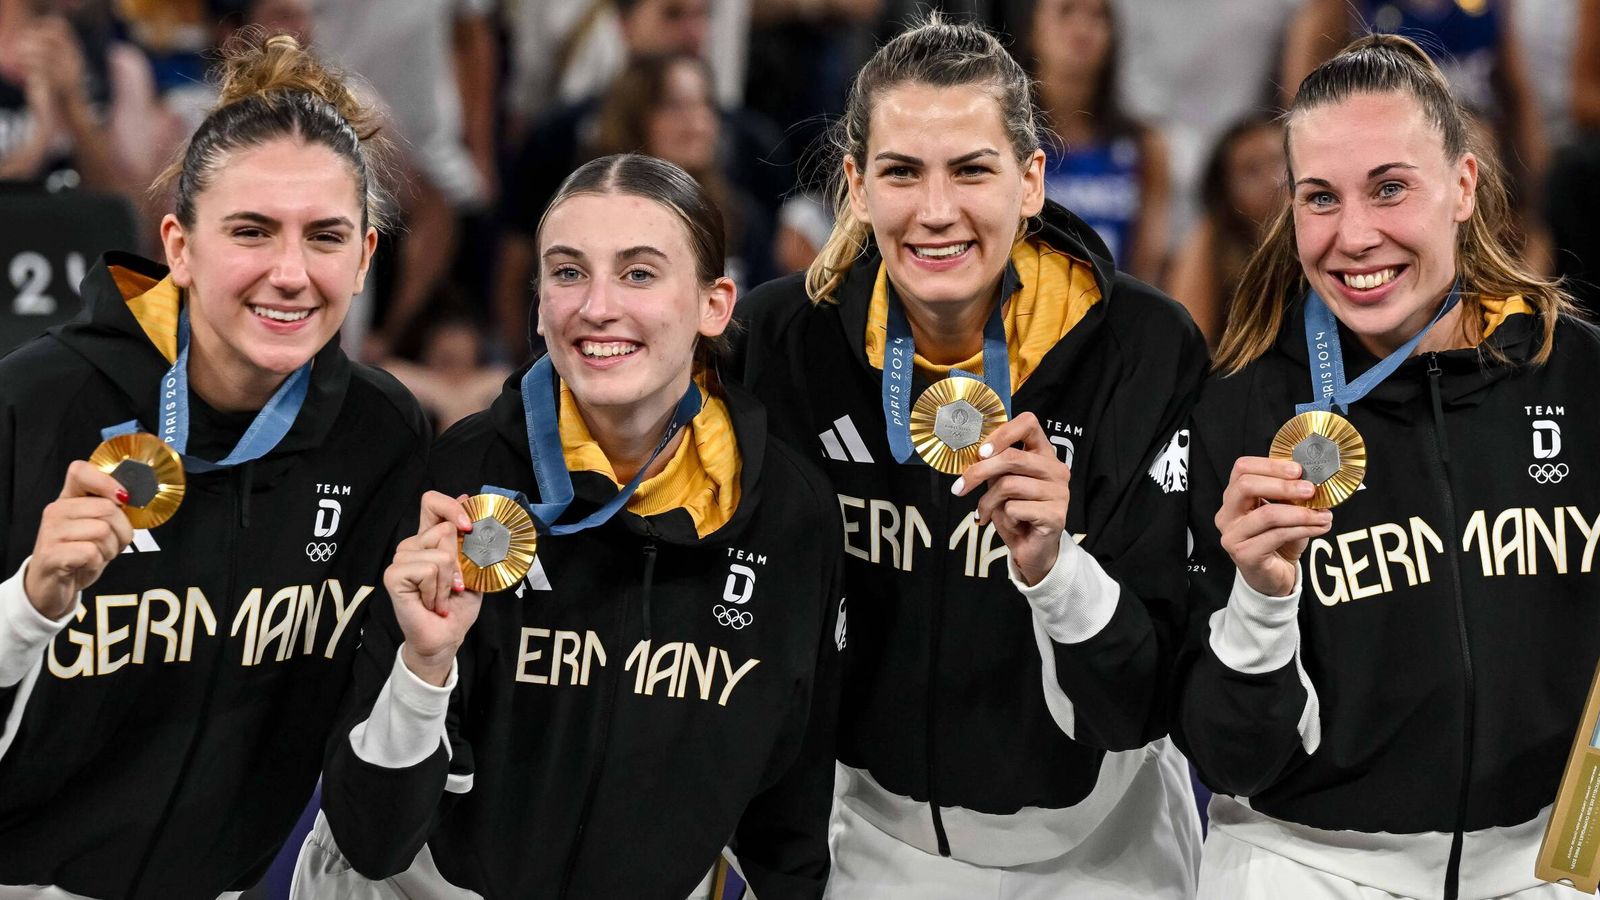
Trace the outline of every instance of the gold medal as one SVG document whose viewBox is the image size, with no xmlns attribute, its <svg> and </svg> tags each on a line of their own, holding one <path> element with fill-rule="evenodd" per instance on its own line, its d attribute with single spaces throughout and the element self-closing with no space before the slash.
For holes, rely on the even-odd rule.
<svg viewBox="0 0 1600 900">
<path fill-rule="evenodd" d="M 483 493 L 471 497 L 462 505 L 473 523 L 472 532 L 458 536 L 458 557 L 464 583 L 469 590 L 487 593 L 504 590 L 520 581 L 531 567 L 536 551 L 537 533 L 532 519 L 522 506 L 510 498 L 499 494 Z"/>
<path fill-rule="evenodd" d="M 138 529 L 151 529 L 163 524 L 177 511 L 184 497 L 186 486 L 185 473 L 180 456 L 157 436 L 146 432 L 135 432 L 111 438 L 101 443 L 89 457 L 89 462 L 118 481 L 130 497 L 123 510 L 131 525 Z"/>
<path fill-rule="evenodd" d="M 958 475 L 968 466 L 979 459 L 978 450 L 998 427 L 1008 421 L 1005 407 L 999 396 L 980 379 L 964 377 L 949 377 L 936 382 L 919 396 L 911 410 L 909 430 L 912 443 L 918 455 L 932 467 L 945 474 Z"/>
<path fill-rule="evenodd" d="M 1304 479 L 1316 486 L 1314 494 L 1307 500 L 1289 502 L 1308 508 L 1329 509 L 1349 498 L 1361 486 L 1366 470 L 1367 453 L 1363 437 L 1347 419 L 1328 411 L 1314 410 L 1296 416 L 1283 425 L 1272 440 L 1269 456 L 1275 459 L 1291 459 L 1301 465 Z"/>
</svg>

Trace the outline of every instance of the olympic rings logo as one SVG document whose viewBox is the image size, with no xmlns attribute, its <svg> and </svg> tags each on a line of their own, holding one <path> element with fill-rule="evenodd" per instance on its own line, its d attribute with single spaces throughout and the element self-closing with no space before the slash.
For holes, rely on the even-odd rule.
<svg viewBox="0 0 1600 900">
<path fill-rule="evenodd" d="M 1552 483 L 1560 483 L 1569 473 L 1569 468 L 1565 463 L 1553 464 L 1536 464 L 1528 466 L 1528 474 L 1539 484 Z"/>
<path fill-rule="evenodd" d="M 753 616 L 750 612 L 737 610 L 718 604 L 713 609 L 717 621 L 721 624 L 739 631 L 753 623 Z"/>
<path fill-rule="evenodd" d="M 306 545 L 306 554 L 311 562 L 326 562 L 331 560 L 338 548 L 338 543 L 311 542 Z"/>
</svg>

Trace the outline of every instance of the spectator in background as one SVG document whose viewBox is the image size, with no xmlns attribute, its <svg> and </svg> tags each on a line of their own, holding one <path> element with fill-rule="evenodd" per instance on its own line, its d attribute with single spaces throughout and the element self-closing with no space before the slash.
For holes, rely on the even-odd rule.
<svg viewBox="0 0 1600 900">
<path fill-rule="evenodd" d="M 1040 104 L 1059 140 L 1047 146 L 1045 172 L 1047 195 L 1085 220 L 1106 243 L 1118 268 L 1152 284 L 1159 277 L 1165 256 L 1168 192 L 1165 146 L 1158 133 L 1126 116 L 1117 93 L 1117 31 L 1110 0 L 1038 0 L 1031 23 L 1031 45 Z"/>
<path fill-rule="evenodd" d="M 1281 38 L 1292 13 L 1306 0 L 1212 0 L 1176 3 L 1171 0 L 1112 0 L 1120 27 L 1118 53 L 1122 82 L 1120 92 L 1129 115 L 1159 130 L 1167 144 L 1171 205 L 1166 240 L 1171 244 L 1189 232 L 1199 215 L 1199 185 L 1204 164 L 1221 134 L 1233 123 L 1276 100 Z"/>
<path fill-rule="evenodd" d="M 1202 184 L 1203 217 L 1177 252 L 1168 285 L 1169 293 L 1187 308 L 1214 351 L 1226 327 L 1228 307 L 1244 265 L 1261 240 L 1267 223 L 1280 204 L 1285 189 L 1283 174 L 1286 170 L 1282 127 L 1276 118 L 1262 114 L 1239 121 L 1222 136 L 1212 154 Z"/>
<path fill-rule="evenodd" d="M 790 274 L 806 270 L 826 243 L 834 225 L 833 212 L 817 192 L 803 192 L 787 198 L 779 212 L 773 252 L 775 270 L 781 274 Z"/>
<path fill-rule="evenodd" d="M 500 216 L 503 229 L 494 291 L 497 325 L 508 360 L 521 361 L 529 353 L 528 311 L 535 298 L 529 284 L 534 260 L 532 232 L 550 197 L 568 173 L 597 154 L 593 149 L 598 134 L 603 93 L 547 112 L 529 129 L 526 140 L 516 151 L 506 174 L 506 188 Z M 784 194 L 793 188 L 793 168 L 772 161 L 771 154 L 782 138 L 767 119 L 736 108 L 723 107 L 717 112 L 720 120 L 718 158 L 727 181 L 752 197 L 767 231 Z M 630 59 L 671 54 L 704 55 L 709 9 L 702 0 L 616 0 Z M 679 20 L 679 27 L 664 29 L 649 27 L 683 2 L 700 11 L 702 25 L 691 26 Z"/>
<path fill-rule="evenodd" d="M 1549 237 L 1533 214 L 1549 163 L 1549 142 L 1515 31 L 1508 0 L 1475 0 L 1469 3 L 1452 0 L 1306 0 L 1296 17 L 1285 49 L 1283 97 L 1291 97 L 1303 76 L 1363 31 L 1401 34 L 1417 41 L 1442 69 L 1455 96 L 1489 138 L 1478 145 L 1495 149 L 1505 160 L 1514 202 L 1521 210 L 1521 224 L 1529 233 L 1529 243 L 1523 250 L 1531 265 L 1541 270 L 1550 268 Z"/>
<path fill-rule="evenodd" d="M 460 214 L 490 206 L 496 191 L 494 121 L 498 59 L 489 18 L 493 0 L 360 0 L 313 0 L 318 53 L 347 70 L 359 74 L 379 95 L 407 153 L 402 162 L 407 187 L 400 192 L 406 231 L 397 246 L 393 290 L 361 352 L 366 359 L 382 359 L 447 274 L 456 250 Z"/>
<path fill-rule="evenodd" d="M 486 362 L 486 348 L 480 323 L 463 301 L 452 300 L 430 306 L 422 324 L 422 340 L 417 362 L 396 358 L 383 361 L 381 366 L 411 391 L 430 418 L 436 433 L 441 433 L 461 418 L 487 408 L 499 392 L 502 384 L 511 371 L 510 367 Z"/>
<path fill-rule="evenodd" d="M 696 179 L 723 214 L 728 241 L 727 275 L 743 290 L 772 277 L 772 217 L 727 177 L 718 158 L 721 123 L 715 103 L 710 68 L 701 58 L 685 54 L 636 58 L 614 81 L 599 111 L 595 136 L 585 155 L 593 158 L 624 153 L 643 153 L 674 163 Z"/>
<path fill-rule="evenodd" d="M 713 69 L 719 106 L 737 106 L 742 99 L 752 0 L 507 0 L 504 18 L 511 34 L 510 69 L 506 95 L 506 109 L 511 139 L 520 143 L 530 122 L 547 110 L 602 94 L 631 56 L 644 52 L 688 51 L 703 56 Z"/>
<path fill-rule="evenodd" d="M 1600 0 L 1581 0 L 1578 13 L 1573 64 L 1571 111 L 1576 137 L 1557 156 L 1550 175 L 1546 213 L 1554 239 L 1556 271 L 1568 280 L 1568 286 L 1590 319 L 1600 319 L 1600 230 L 1595 221 L 1595 210 L 1600 208 Z"/>
<path fill-rule="evenodd" d="M 0 0 L 0 181 L 33 182 L 53 191 L 80 187 L 136 195 L 162 162 L 141 153 L 146 124 L 154 107 L 154 93 L 149 64 L 137 48 L 115 39 L 112 16 L 105 0 Z"/>
<path fill-rule="evenodd" d="M 750 57 L 761 62 L 746 73 L 745 104 L 779 124 L 785 130 L 784 156 L 799 157 L 823 137 L 827 118 L 842 111 L 850 79 L 873 50 L 872 29 L 884 11 L 885 0 L 753 0 Z M 820 190 L 820 184 L 801 186 L 809 190 Z"/>
</svg>

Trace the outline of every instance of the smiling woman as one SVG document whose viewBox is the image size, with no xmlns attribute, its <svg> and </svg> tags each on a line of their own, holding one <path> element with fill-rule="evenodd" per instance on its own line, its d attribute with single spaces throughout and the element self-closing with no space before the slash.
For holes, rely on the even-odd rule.
<svg viewBox="0 0 1600 900">
<path fill-rule="evenodd" d="M 1244 900 L 1297 896 L 1564 897 L 1568 890 L 1535 879 L 1535 857 L 1579 711 L 1600 652 L 1600 575 L 1551 551 L 1567 515 L 1600 508 L 1600 473 L 1563 451 L 1600 441 L 1589 402 L 1600 379 L 1600 341 L 1558 287 L 1526 271 L 1509 248 L 1505 196 L 1494 160 L 1469 146 L 1467 122 L 1434 62 L 1404 37 L 1373 35 L 1360 39 L 1306 77 L 1284 120 L 1289 192 L 1265 242 L 1247 263 L 1213 376 L 1194 415 L 1190 634 L 1181 656 L 1176 735 L 1213 789 L 1200 896 Z M 1310 508 L 1338 495 L 1337 510 Z"/>
<path fill-rule="evenodd" d="M 195 900 L 232 896 L 256 883 L 312 793 L 363 625 L 399 523 L 421 485 L 426 427 L 415 402 L 392 378 L 347 360 L 335 337 L 372 257 L 380 138 L 346 86 L 285 35 L 230 49 L 219 99 L 169 174 L 178 202 L 161 226 L 170 268 L 126 254 L 108 254 L 83 280 L 86 317 L 55 329 L 0 360 L 0 570 L 17 573 L 0 584 L 0 782 L 0 895 L 22 898 L 156 896 Z M 153 450 L 126 460 L 95 447 L 144 446 Z M 162 522 L 151 494 L 177 512 Z"/>
<path fill-rule="evenodd" d="M 714 342 L 728 325 L 736 291 L 724 273 L 723 220 L 703 187 L 672 163 L 646 156 L 615 154 L 584 165 L 565 181 L 537 228 L 539 327 L 550 352 L 518 375 L 487 411 L 464 419 L 437 442 L 417 534 L 401 543 L 384 581 L 394 602 L 369 631 L 347 738 L 334 743 L 325 777 L 324 811 L 300 858 L 296 889 L 304 898 L 706 898 L 724 849 L 762 900 L 820 900 L 828 873 L 827 831 L 834 772 L 831 751 L 846 616 L 839 583 L 842 546 L 832 495 L 814 467 L 767 434 L 765 414 L 747 394 L 717 378 Z M 470 515 L 482 493 L 516 502 L 538 525 L 533 569 L 486 595 L 469 589 L 462 558 L 479 565 L 469 548 L 500 524 Z"/>
<path fill-rule="evenodd" d="M 1192 892 L 1199 829 L 1184 763 L 1167 742 L 1164 688 L 1183 611 L 1183 522 L 1189 411 L 1205 366 L 1204 344 L 1177 304 L 1115 268 L 1105 245 L 1082 219 L 1045 198 L 1043 154 L 1027 76 L 993 35 L 936 17 L 886 43 L 858 74 L 837 133 L 836 230 L 807 274 L 766 284 L 746 299 L 745 380 L 767 403 L 782 434 L 824 456 L 845 523 L 846 583 L 856 605 L 838 754 L 843 765 L 831 897 L 841 900 L 1056 896 L 1065 889 L 1103 898 L 1187 898 Z"/>
</svg>

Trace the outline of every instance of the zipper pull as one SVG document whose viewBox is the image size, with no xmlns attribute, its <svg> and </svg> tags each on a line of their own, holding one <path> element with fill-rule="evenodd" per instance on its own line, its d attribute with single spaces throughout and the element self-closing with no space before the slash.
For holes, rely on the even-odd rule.
<svg viewBox="0 0 1600 900">
<path fill-rule="evenodd" d="M 1442 406 L 1441 387 L 1441 369 L 1438 363 L 1438 352 L 1428 352 L 1428 365 L 1429 387 L 1434 426 L 1440 452 L 1441 462 L 1448 468 L 1451 458 L 1448 438 Z"/>
<path fill-rule="evenodd" d="M 645 640 L 651 640 L 651 598 L 654 570 L 657 557 L 657 546 L 654 536 L 650 536 L 643 547 L 644 563 L 642 594 L 642 614 Z"/>
</svg>

